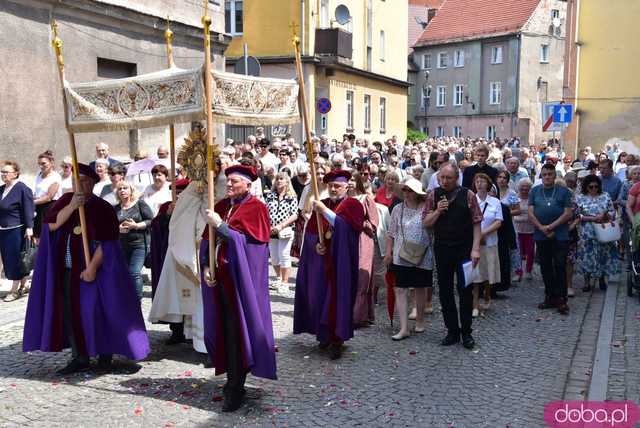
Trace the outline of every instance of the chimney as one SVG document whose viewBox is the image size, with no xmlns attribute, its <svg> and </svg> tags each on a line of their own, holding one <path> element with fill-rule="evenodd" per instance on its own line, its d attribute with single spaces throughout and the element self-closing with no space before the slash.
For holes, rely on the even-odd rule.
<svg viewBox="0 0 640 428">
<path fill-rule="evenodd" d="M 435 8 L 431 8 L 427 10 L 427 26 L 431 21 L 437 14 L 437 9 Z"/>
</svg>

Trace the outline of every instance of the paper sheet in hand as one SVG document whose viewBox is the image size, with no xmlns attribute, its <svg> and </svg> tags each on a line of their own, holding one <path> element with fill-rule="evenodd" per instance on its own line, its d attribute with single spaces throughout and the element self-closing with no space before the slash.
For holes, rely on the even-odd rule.
<svg viewBox="0 0 640 428">
<path fill-rule="evenodd" d="M 472 281 L 472 277 L 473 267 L 472 261 L 467 261 L 462 263 L 462 268 L 464 275 L 465 283 L 465 287 L 469 286 L 470 285 Z"/>
</svg>

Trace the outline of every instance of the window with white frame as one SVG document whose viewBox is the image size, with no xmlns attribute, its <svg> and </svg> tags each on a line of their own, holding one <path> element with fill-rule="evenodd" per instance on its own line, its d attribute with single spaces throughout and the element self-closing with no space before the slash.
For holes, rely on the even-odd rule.
<svg viewBox="0 0 640 428">
<path fill-rule="evenodd" d="M 548 63 L 549 61 L 549 48 L 550 50 L 549 44 L 541 44 L 540 51 L 540 63 Z"/>
<path fill-rule="evenodd" d="M 501 46 L 493 46 L 491 50 L 491 64 L 502 64 L 503 60 L 503 47 Z"/>
<path fill-rule="evenodd" d="M 465 61 L 464 51 L 462 50 L 456 50 L 454 54 L 454 67 L 464 67 Z"/>
<path fill-rule="evenodd" d="M 369 95 L 364 95 L 364 129 L 366 130 L 370 130 L 371 128 L 371 96 Z"/>
<path fill-rule="evenodd" d="M 382 97 L 380 99 L 379 112 L 380 110 L 380 132 L 383 133 L 386 131 L 386 98 Z"/>
<path fill-rule="evenodd" d="M 457 138 L 461 138 L 462 136 L 462 127 L 460 126 L 454 126 L 453 129 L 453 137 Z"/>
<path fill-rule="evenodd" d="M 489 140 L 494 140 L 496 137 L 496 127 L 493 125 L 489 125 L 491 126 L 487 126 L 486 131 L 486 139 Z"/>
<path fill-rule="evenodd" d="M 439 53 L 438 54 L 438 60 L 437 67 L 440 68 L 447 68 L 448 64 L 448 53 L 446 52 L 441 52 Z"/>
<path fill-rule="evenodd" d="M 424 111 L 429 104 L 429 100 L 430 92 L 428 88 L 422 88 L 421 99 L 421 107 Z"/>
<path fill-rule="evenodd" d="M 560 11 L 557 9 L 552 9 L 551 12 L 551 19 L 561 18 L 560 17 Z"/>
<path fill-rule="evenodd" d="M 385 32 L 386 31 L 382 30 L 380 32 L 380 59 L 381 61 L 385 61 L 385 53 L 386 45 L 385 36 Z"/>
<path fill-rule="evenodd" d="M 492 105 L 497 105 L 501 104 L 502 92 L 502 83 L 500 82 L 490 82 L 490 97 L 489 97 L 491 106 Z"/>
<path fill-rule="evenodd" d="M 225 0 L 225 32 L 232 35 L 238 35 L 243 33 L 243 0 Z"/>
<path fill-rule="evenodd" d="M 456 84 L 454 87 L 454 96 L 453 105 L 456 106 L 462 106 L 463 102 L 464 85 L 460 84 Z"/>
<path fill-rule="evenodd" d="M 444 127 L 442 126 L 438 126 L 436 129 L 436 137 L 443 137 L 445 136 Z"/>
<path fill-rule="evenodd" d="M 431 69 L 432 67 L 432 55 L 430 54 L 423 54 L 422 57 L 422 69 Z"/>
<path fill-rule="evenodd" d="M 347 129 L 353 129 L 354 121 L 354 92 L 349 90 L 346 93 L 346 105 L 347 109 L 346 126 Z"/>
<path fill-rule="evenodd" d="M 437 95 L 436 106 L 439 107 L 445 107 L 446 105 L 446 99 L 447 93 L 446 95 L 447 90 L 446 86 L 437 86 Z"/>
</svg>

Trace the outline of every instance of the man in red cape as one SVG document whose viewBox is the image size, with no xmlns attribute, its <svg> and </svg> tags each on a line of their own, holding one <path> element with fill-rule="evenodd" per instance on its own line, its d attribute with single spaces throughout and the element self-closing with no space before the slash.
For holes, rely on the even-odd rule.
<svg viewBox="0 0 640 428">
<path fill-rule="evenodd" d="M 353 308 L 358 283 L 359 249 L 359 239 L 365 217 L 363 206 L 357 199 L 346 196 L 350 172 L 343 170 L 337 170 L 325 175 L 323 181 L 328 184 L 330 197 L 321 201 L 313 201 L 314 209 L 321 214 L 321 223 L 324 242 L 320 243 L 318 233 L 317 216 L 313 215 L 307 224 L 296 283 L 294 314 L 294 334 L 306 333 L 315 334 L 322 349 L 329 347 L 331 359 L 336 359 L 341 357 L 343 343 L 353 337 Z"/>
<path fill-rule="evenodd" d="M 227 373 L 227 382 L 224 388 L 223 411 L 234 411 L 241 406 L 245 393 L 244 385 L 247 373 L 269 379 L 276 379 L 275 345 L 273 335 L 268 285 L 269 234 L 270 230 L 269 216 L 265 204 L 250 194 L 251 183 L 258 178 L 253 167 L 237 165 L 225 169 L 227 197 L 216 204 L 214 211 L 207 210 L 207 222 L 216 229 L 217 242 L 215 279 L 211 278 L 209 267 L 209 240 L 207 227 L 201 246 L 200 255 L 203 278 L 202 294 L 203 298 L 205 344 L 217 374 Z"/>
</svg>

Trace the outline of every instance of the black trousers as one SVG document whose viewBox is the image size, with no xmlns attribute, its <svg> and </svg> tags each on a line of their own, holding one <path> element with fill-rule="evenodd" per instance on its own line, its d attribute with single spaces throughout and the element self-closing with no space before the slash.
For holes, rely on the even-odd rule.
<svg viewBox="0 0 640 428">
<path fill-rule="evenodd" d="M 232 309 L 233 305 L 231 298 L 225 292 L 223 287 L 220 283 L 217 287 L 221 303 L 221 310 L 222 330 L 226 356 L 227 383 L 224 388 L 224 393 L 231 393 L 243 390 L 246 379 L 247 372 L 244 367 L 241 346 L 239 319 Z"/>
<path fill-rule="evenodd" d="M 473 305 L 472 286 L 465 287 L 464 275 L 462 269 L 462 264 L 470 259 L 471 247 L 463 246 L 457 246 L 449 247 L 436 244 L 434 248 L 436 266 L 438 277 L 439 295 L 442 312 L 446 328 L 450 334 L 471 334 L 472 330 L 472 309 Z M 459 298 L 459 321 L 454 292 L 454 275 L 457 275 L 457 287 Z"/>
<path fill-rule="evenodd" d="M 545 287 L 545 295 L 547 298 L 562 299 L 566 299 L 567 295 L 566 274 L 566 268 L 568 248 L 568 241 L 560 241 L 554 238 L 553 239 L 537 240 L 536 243 L 542 276 Z"/>
</svg>

